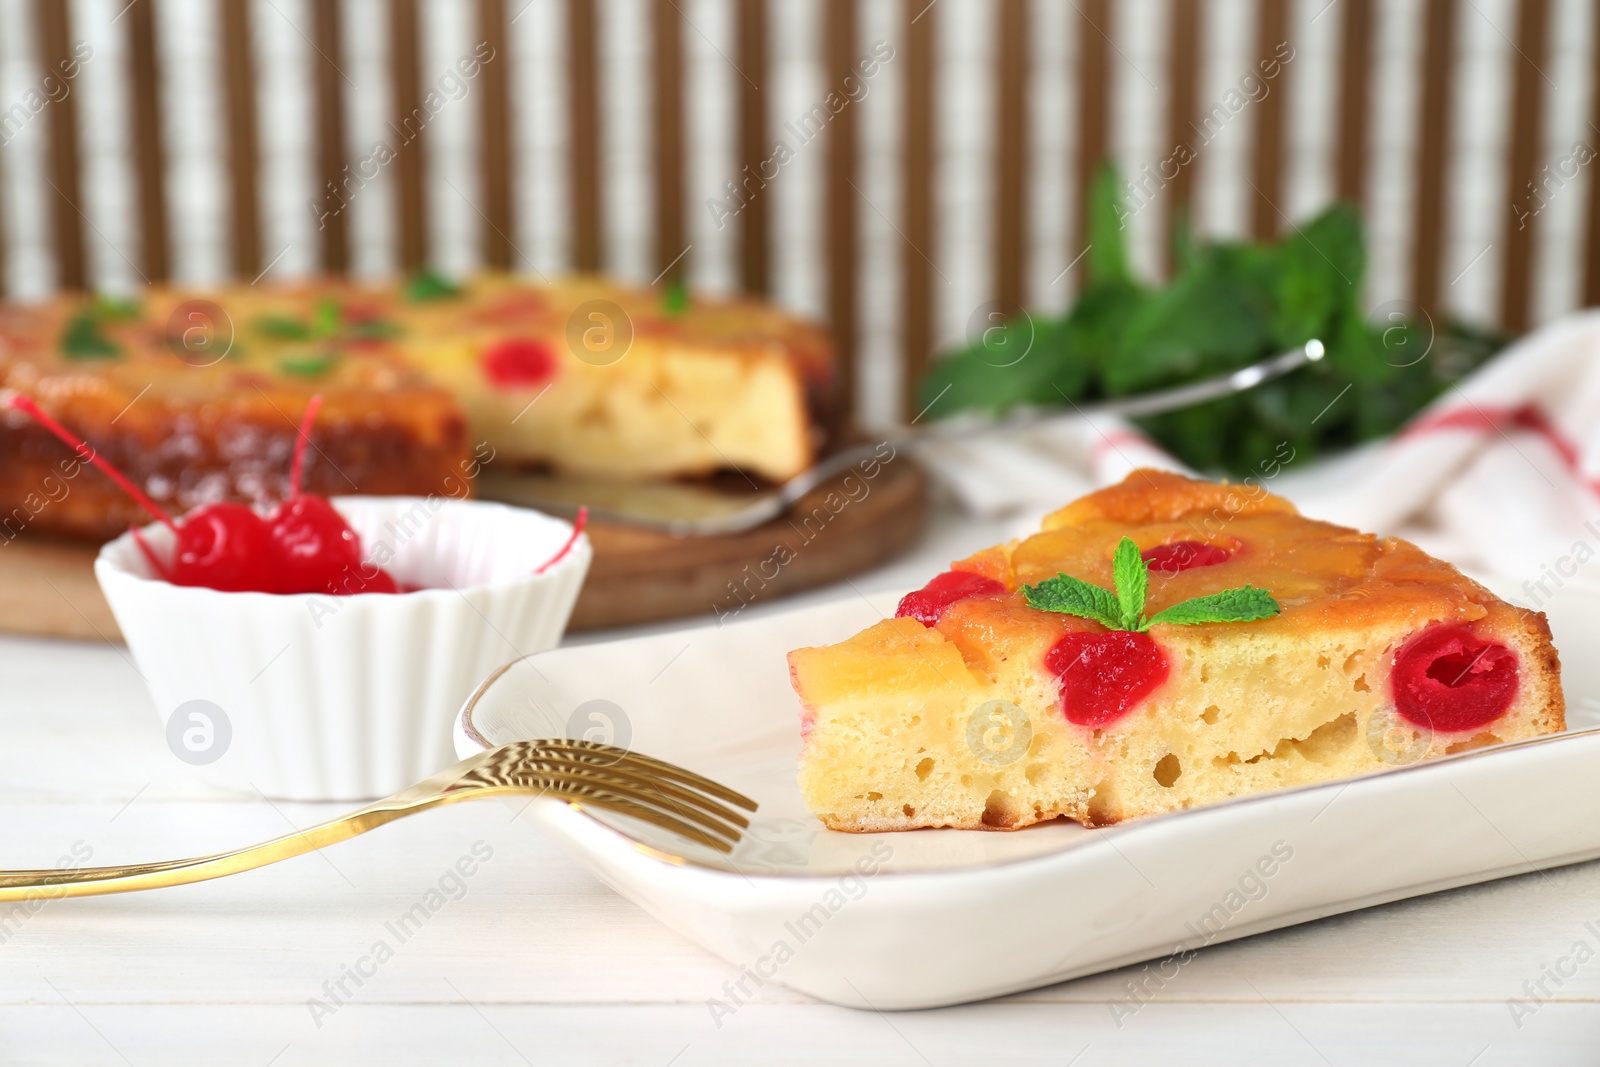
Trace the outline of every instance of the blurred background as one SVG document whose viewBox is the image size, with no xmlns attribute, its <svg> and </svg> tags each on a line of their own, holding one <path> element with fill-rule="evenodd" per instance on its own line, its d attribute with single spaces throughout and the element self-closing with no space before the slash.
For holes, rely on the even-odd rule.
<svg viewBox="0 0 1600 1067">
<path fill-rule="evenodd" d="M 1593 181 L 1599 21 L 1581 0 L 347 0 L 0 0 L 0 285 L 14 298 L 66 287 L 116 291 L 163 279 L 202 283 L 344 271 L 379 277 L 426 264 L 461 273 L 485 264 L 546 273 L 598 268 L 641 283 L 680 273 L 699 290 L 759 292 L 836 328 L 861 422 L 878 425 L 915 414 L 914 381 L 937 351 L 969 343 L 975 314 L 990 303 L 1059 313 L 1084 283 L 1085 193 L 1097 163 L 1117 162 L 1132 269 L 1153 282 L 1167 275 L 1172 225 L 1187 216 L 1200 236 L 1276 239 L 1339 197 L 1359 207 L 1368 237 L 1364 303 L 1448 314 L 1511 334 L 1600 299 L 1600 186 Z"/>
</svg>

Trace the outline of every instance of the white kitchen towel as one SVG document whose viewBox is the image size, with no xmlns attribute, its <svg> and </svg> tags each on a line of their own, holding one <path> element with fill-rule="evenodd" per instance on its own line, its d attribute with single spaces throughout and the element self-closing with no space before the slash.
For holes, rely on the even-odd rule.
<svg viewBox="0 0 1600 1067">
<path fill-rule="evenodd" d="M 1451 389 L 1393 437 L 1329 459 L 1298 465 L 1288 445 L 1261 460 L 1259 481 L 1295 502 L 1306 515 L 1409 539 L 1473 572 L 1523 582 L 1527 601 L 1535 604 L 1565 584 L 1600 590 L 1600 311 L 1562 318 L 1516 343 L 1480 371 Z M 1138 466 L 1183 470 L 1183 466 L 1121 419 L 1068 416 L 1023 430 L 967 442 L 927 442 L 918 449 L 942 486 L 962 505 L 983 515 L 1015 515 L 1019 534 L 1035 528 L 1038 517 L 1091 488 L 1116 482 Z"/>
</svg>

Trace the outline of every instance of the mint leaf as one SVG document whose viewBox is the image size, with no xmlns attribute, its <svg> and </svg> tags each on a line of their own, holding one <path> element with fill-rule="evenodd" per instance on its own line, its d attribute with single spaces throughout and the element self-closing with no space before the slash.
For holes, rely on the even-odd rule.
<svg viewBox="0 0 1600 1067">
<path fill-rule="evenodd" d="M 1025 349 L 1016 356 L 996 358 L 997 344 L 977 343 L 936 361 L 922 381 L 918 409 L 924 416 L 936 418 L 961 410 L 978 409 L 999 413 L 1018 404 L 1061 406 L 1064 396 L 1075 400 L 1083 395 L 1088 367 L 1085 360 L 1067 349 L 1067 327 L 1063 321 L 1034 319 L 1030 339 L 1022 323 L 1007 323 L 1003 328 L 1004 347 L 1010 348 L 1014 341 L 1021 341 Z"/>
<path fill-rule="evenodd" d="M 1267 591 L 1255 588 L 1247 584 L 1243 587 L 1183 601 L 1160 612 L 1145 622 L 1140 628 L 1145 629 L 1154 624 L 1188 625 L 1209 623 L 1249 621 L 1276 616 L 1282 608 Z"/>
<path fill-rule="evenodd" d="M 662 310 L 664 314 L 673 317 L 681 316 L 690 307 L 691 299 L 688 283 L 684 275 L 678 274 L 671 279 L 662 298 Z"/>
<path fill-rule="evenodd" d="M 424 268 L 411 275 L 402 291 L 406 300 L 413 303 L 420 303 L 460 297 L 462 289 L 442 274 L 435 270 Z"/>
<path fill-rule="evenodd" d="M 318 300 L 314 309 L 310 329 L 312 339 L 327 339 L 338 335 L 342 327 L 342 310 L 338 302 L 329 296 Z"/>
<path fill-rule="evenodd" d="M 1273 351 L 1268 322 L 1272 298 L 1269 281 L 1278 257 L 1257 250 L 1213 247 L 1197 257 L 1191 266 L 1148 299 L 1126 322 L 1118 358 L 1104 365 L 1102 375 L 1106 392 L 1115 395 L 1138 392 L 1234 369 Z"/>
<path fill-rule="evenodd" d="M 301 341 L 311 339 L 311 330 L 304 322 L 292 316 L 279 313 L 269 313 L 258 316 L 251 324 L 257 332 L 269 338 L 280 340 Z"/>
<path fill-rule="evenodd" d="M 64 356 L 72 360 L 109 358 L 121 356 L 121 348 L 103 333 L 100 323 L 91 313 L 79 313 L 69 319 L 60 338 L 59 346 Z"/>
<path fill-rule="evenodd" d="M 1147 619 L 1143 614 L 1148 595 L 1149 569 L 1135 541 L 1124 535 L 1113 555 L 1114 592 L 1063 573 L 1034 585 L 1023 585 L 1026 602 L 1033 608 L 1073 615 L 1099 622 L 1108 629 L 1143 632 L 1155 624 L 1184 625 L 1255 620 L 1279 615 L 1281 607 L 1268 592 L 1249 585 L 1183 601 Z"/>
<path fill-rule="evenodd" d="M 1076 302 L 1057 314 L 1033 308 L 1034 346 L 1022 361 L 998 367 L 994 354 L 976 343 L 932 363 L 920 384 L 919 412 L 934 420 L 973 410 L 1001 414 L 1021 404 L 1057 408 L 1174 385 L 1237 369 L 1315 336 L 1326 345 L 1327 359 L 1246 393 L 1136 420 L 1137 426 L 1193 469 L 1257 478 L 1390 433 L 1493 354 L 1510 339 L 1477 334 L 1455 319 L 1439 320 L 1388 304 L 1371 320 L 1361 298 L 1367 261 L 1358 211 L 1336 204 L 1270 243 L 1197 240 L 1181 215 L 1174 226 L 1175 270 L 1164 285 L 1145 284 L 1127 252 L 1128 186 L 1105 166 L 1084 191 L 1087 224 L 1083 260 L 1084 282 Z"/>
<path fill-rule="evenodd" d="M 297 377 L 319 377 L 331 371 L 339 360 L 339 353 L 332 351 L 300 353 L 283 357 L 279 362 L 279 369 L 285 374 Z"/>
<path fill-rule="evenodd" d="M 1125 210 L 1119 172 L 1111 160 L 1104 160 L 1095 170 L 1088 193 L 1087 219 L 1089 244 L 1086 250 L 1086 280 L 1091 283 L 1126 282 L 1133 278 L 1129 263 L 1128 238 L 1124 222 Z"/>
<path fill-rule="evenodd" d="M 116 297 L 104 294 L 96 294 L 91 300 L 88 313 L 99 321 L 137 321 L 142 315 L 142 306 L 137 299 Z"/>
<path fill-rule="evenodd" d="M 1095 283 L 1081 293 L 1076 304 L 1062 322 L 1066 348 L 1072 369 L 1077 370 L 1073 385 L 1067 385 L 1064 377 L 1056 379 L 1063 383 L 1061 387 L 1074 401 L 1093 400 L 1105 393 L 1105 373 L 1123 358 L 1129 323 L 1135 319 L 1151 298 L 1151 293 L 1145 288 L 1132 282 Z"/>
<path fill-rule="evenodd" d="M 1099 368 L 1114 362 L 1122 344 L 1124 325 L 1148 297 L 1143 289 L 1125 281 L 1093 284 L 1083 291 L 1070 315 L 1058 318 L 1032 313 L 1016 316 L 1003 328 L 1004 348 L 1010 348 L 1015 340 L 1023 340 L 1026 351 L 1001 356 L 1001 344 L 976 342 L 936 360 L 922 380 L 917 407 L 923 416 L 936 419 L 970 409 L 1000 414 L 1020 404 L 1059 407 L 1070 403 L 1092 402 L 1103 392 L 1093 382 Z"/>
<path fill-rule="evenodd" d="M 1301 344 L 1314 336 L 1329 342 L 1330 325 L 1345 311 L 1354 312 L 1359 320 L 1362 308 L 1358 283 L 1364 274 L 1365 258 L 1359 217 L 1351 206 L 1338 204 L 1309 222 L 1294 227 L 1281 246 L 1279 272 L 1274 285 L 1275 306 L 1272 315 L 1272 326 L 1276 347 L 1285 348 Z"/>
<path fill-rule="evenodd" d="M 1022 590 L 1029 605 L 1038 609 L 1073 615 L 1099 622 L 1109 629 L 1121 629 L 1118 599 L 1111 591 L 1065 574 L 1059 574 L 1036 585 L 1025 585 Z"/>
<path fill-rule="evenodd" d="M 1113 564 L 1114 581 L 1120 614 L 1120 629 L 1131 630 L 1142 629 L 1143 613 L 1148 591 L 1148 568 L 1137 545 L 1131 538 L 1123 537 L 1114 553 Z"/>
</svg>

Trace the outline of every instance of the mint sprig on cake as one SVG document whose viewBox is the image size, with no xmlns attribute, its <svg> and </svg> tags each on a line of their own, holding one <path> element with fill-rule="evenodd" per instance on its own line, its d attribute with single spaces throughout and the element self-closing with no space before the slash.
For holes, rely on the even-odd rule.
<svg viewBox="0 0 1600 1067">
<path fill-rule="evenodd" d="M 1123 536 L 1113 555 L 1114 592 L 1064 573 L 1022 589 L 1029 606 L 1097 621 L 1108 629 L 1143 633 L 1156 624 L 1188 625 L 1249 621 L 1276 616 L 1282 609 L 1268 591 L 1248 585 L 1182 601 L 1148 617 L 1144 614 L 1149 584 L 1149 567 L 1133 539 Z"/>
</svg>

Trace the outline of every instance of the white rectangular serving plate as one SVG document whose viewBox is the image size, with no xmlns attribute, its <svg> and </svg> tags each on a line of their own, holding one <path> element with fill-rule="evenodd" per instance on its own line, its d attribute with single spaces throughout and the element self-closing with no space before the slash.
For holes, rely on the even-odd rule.
<svg viewBox="0 0 1600 1067">
<path fill-rule="evenodd" d="M 938 830 L 850 835 L 827 830 L 805 810 L 796 785 L 799 711 L 784 655 L 792 648 L 838 641 L 893 611 L 893 599 L 853 599 L 751 621 L 556 650 L 518 660 L 488 682 L 464 708 L 455 732 L 463 759 L 493 745 L 549 736 L 589 736 L 683 765 L 753 797 L 762 804 L 745 839 L 727 858 L 622 816 L 584 811 L 545 797 L 527 806 L 525 815 L 610 886 L 673 929 L 753 976 L 750 983 L 773 981 L 832 1003 L 879 1009 L 926 1008 L 997 996 L 1225 941 L 1377 904 L 1600 856 L 1600 658 L 1590 655 L 1590 636 L 1600 624 L 1600 596 L 1566 592 L 1547 608 L 1563 658 L 1570 731 L 1334 782 L 1245 798 L 1096 831 L 1060 822 L 1012 832 Z"/>
</svg>

